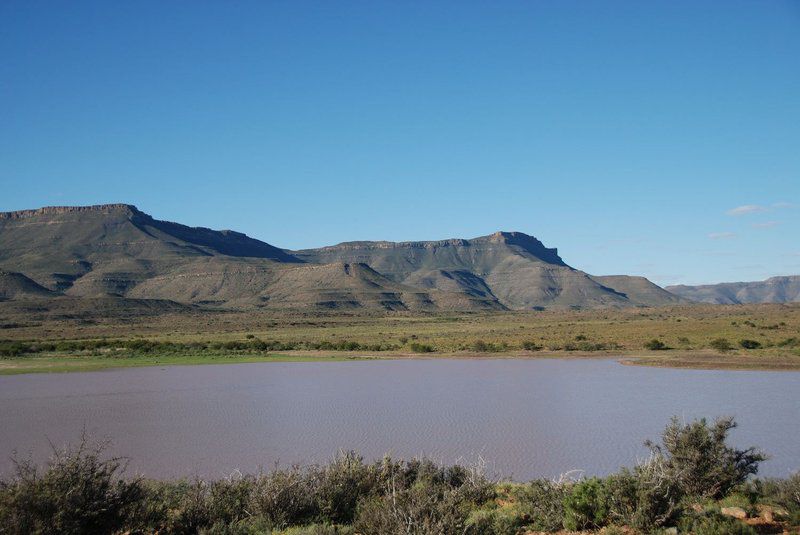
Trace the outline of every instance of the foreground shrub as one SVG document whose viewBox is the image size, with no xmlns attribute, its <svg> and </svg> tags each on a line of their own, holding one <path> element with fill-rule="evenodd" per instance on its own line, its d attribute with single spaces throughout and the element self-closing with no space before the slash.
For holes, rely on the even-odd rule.
<svg viewBox="0 0 800 535">
<path fill-rule="evenodd" d="M 353 452 L 342 452 L 327 465 L 319 469 L 314 480 L 314 490 L 321 519 L 328 522 L 340 524 L 351 523 L 355 516 L 357 503 L 360 499 L 373 494 L 378 486 L 378 476 L 375 468 L 364 464 L 362 457 Z"/>
<path fill-rule="evenodd" d="M 679 533 L 690 533 L 694 535 L 757 535 L 757 533 L 753 528 L 746 524 L 733 518 L 722 515 L 715 511 L 705 511 L 701 513 L 697 513 L 685 516 L 681 521 L 679 525 Z"/>
<path fill-rule="evenodd" d="M 521 510 L 529 519 L 529 525 L 534 529 L 540 531 L 556 531 L 562 528 L 564 515 L 564 501 L 567 494 L 567 485 L 547 480 L 535 480 L 515 491 L 515 495 Z"/>
<path fill-rule="evenodd" d="M 271 529 L 281 529 L 291 525 L 304 524 L 310 523 L 316 515 L 317 510 L 312 486 L 307 471 L 295 466 L 286 470 L 276 470 L 267 474 L 261 474 L 255 479 L 250 498 L 250 506 L 249 510 L 253 515 L 262 517 Z"/>
<path fill-rule="evenodd" d="M 608 523 L 609 509 L 608 511 L 609 497 L 602 479 L 593 478 L 574 484 L 564 499 L 564 519 L 563 523 L 565 528 L 572 531 L 590 529 L 597 529 L 604 526 Z"/>
<path fill-rule="evenodd" d="M 360 502 L 353 527 L 355 532 L 367 535 L 388 535 L 412 533 L 450 535 L 462 534 L 469 531 L 467 519 L 471 511 L 481 506 L 494 496 L 493 484 L 484 477 L 480 466 L 468 468 L 463 466 L 441 467 L 428 460 L 414 460 L 408 462 L 405 467 L 395 464 L 389 464 L 382 480 L 383 489 L 375 496 Z"/>
<path fill-rule="evenodd" d="M 766 456 L 752 447 L 742 451 L 729 447 L 726 442 L 729 431 L 737 426 L 733 418 L 722 418 L 709 425 L 705 419 L 696 420 L 684 425 L 674 416 L 662 434 L 663 445 L 654 445 L 651 441 L 647 443 L 655 457 L 663 457 L 665 477 L 675 482 L 684 494 L 694 497 L 719 499 L 727 495 L 733 488 L 742 483 L 751 475 L 757 473 L 759 462 L 766 460 Z"/>
<path fill-rule="evenodd" d="M 670 478 L 663 456 L 651 456 L 651 458 L 637 466 L 634 470 L 625 469 L 607 478 L 605 484 L 608 497 L 609 519 L 614 522 L 632 526 L 645 532 L 654 528 L 674 525 L 681 512 L 680 506 L 682 494 L 675 481 Z"/>
<path fill-rule="evenodd" d="M 462 494 L 457 490 L 434 485 L 417 485 L 409 489 L 394 490 L 383 496 L 364 502 L 359 510 L 354 526 L 355 532 L 367 535 L 398 535 L 410 533 L 452 535 L 463 534 L 466 530 L 466 523 L 469 507 Z"/>
<path fill-rule="evenodd" d="M 0 524 L 3 533 L 25 534 L 32 533 L 49 534 L 72 533 L 77 534 L 106 533 L 120 530 L 132 516 L 136 514 L 143 495 L 143 487 L 139 480 L 124 481 L 120 478 L 123 468 L 120 459 L 100 460 L 104 447 L 89 445 L 84 437 L 77 448 L 55 449 L 42 474 L 31 461 L 14 459 L 14 476 L 11 480 L 0 483 Z"/>
</svg>

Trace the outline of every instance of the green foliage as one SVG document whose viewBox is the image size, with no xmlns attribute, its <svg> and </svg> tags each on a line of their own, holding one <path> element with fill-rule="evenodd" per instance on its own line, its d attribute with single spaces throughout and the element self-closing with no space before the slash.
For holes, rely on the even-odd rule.
<svg viewBox="0 0 800 535">
<path fill-rule="evenodd" d="M 729 351 L 733 348 L 728 340 L 724 338 L 719 338 L 712 340 L 708 346 L 721 352 L 725 352 Z"/>
<path fill-rule="evenodd" d="M 379 483 L 378 476 L 374 467 L 365 465 L 362 457 L 353 452 L 341 452 L 332 462 L 318 470 L 314 478 L 314 491 L 320 518 L 325 521 L 333 523 L 351 523 L 355 516 L 358 500 L 363 497 L 374 494 Z"/>
<path fill-rule="evenodd" d="M 388 458 L 369 464 L 353 452 L 341 453 L 326 465 L 277 469 L 270 472 L 215 481 L 186 481 L 164 482 L 122 479 L 120 461 L 101 459 L 102 448 L 89 448 L 84 441 L 77 449 L 58 450 L 42 473 L 30 461 L 16 461 L 16 475 L 0 482 L 0 533 L 135 533 L 245 535 L 260 533 L 303 535 L 401 534 L 412 533 L 513 535 L 527 530 L 552 531 L 628 526 L 644 534 L 672 525 L 701 534 L 751 533 L 746 525 L 715 513 L 720 506 L 735 505 L 753 513 L 757 504 L 769 504 L 788 511 L 791 523 L 800 521 L 800 474 L 784 480 L 745 481 L 764 457 L 754 450 L 736 450 L 726 445 L 727 432 L 736 425 L 728 418 L 709 424 L 703 419 L 683 425 L 674 418 L 663 433 L 661 446 L 650 445 L 652 453 L 648 461 L 602 479 L 594 478 L 570 484 L 537 479 L 527 484 L 496 484 L 485 478 L 479 467 L 444 466 L 428 460 L 394 461 Z M 697 513 L 683 504 L 708 503 L 705 513 Z"/>
<path fill-rule="evenodd" d="M 427 344 L 412 342 L 409 346 L 411 350 L 416 353 L 430 353 L 435 351 L 435 348 L 432 346 Z"/>
<path fill-rule="evenodd" d="M 663 458 L 652 457 L 632 470 L 625 469 L 607 478 L 605 482 L 609 503 L 609 515 L 612 521 L 632 526 L 644 531 L 673 524 L 680 514 L 681 510 L 679 505 L 682 495 L 675 482 L 666 476 Z"/>
<path fill-rule="evenodd" d="M 747 339 L 743 339 L 738 342 L 741 348 L 748 349 L 757 349 L 761 348 L 762 344 L 755 340 Z"/>
<path fill-rule="evenodd" d="M 524 524 L 523 518 L 512 509 L 479 509 L 472 512 L 467 519 L 466 524 L 466 532 L 471 534 L 480 535 L 515 535 L 519 533 Z"/>
<path fill-rule="evenodd" d="M 652 339 L 645 344 L 645 348 L 649 350 L 664 350 L 668 349 L 666 344 L 660 340 L 656 339 Z"/>
<path fill-rule="evenodd" d="M 733 418 L 721 418 L 710 424 L 704 419 L 696 420 L 684 425 L 675 416 L 662 434 L 663 445 L 654 445 L 651 441 L 647 443 L 656 457 L 663 457 L 664 467 L 668 478 L 676 482 L 683 493 L 689 496 L 718 499 L 727 495 L 733 488 L 742 483 L 751 475 L 757 473 L 759 462 L 765 460 L 767 456 L 753 448 L 740 450 L 729 447 L 726 442 L 729 431 L 737 426 Z"/>
<path fill-rule="evenodd" d="M 562 528 L 564 516 L 564 501 L 568 491 L 567 486 L 547 480 L 534 480 L 528 484 L 517 488 L 514 494 L 521 511 L 529 518 L 529 524 L 534 530 L 543 531 L 556 531 Z"/>
<path fill-rule="evenodd" d="M 533 341 L 523 341 L 522 343 L 522 347 L 524 350 L 533 351 L 538 351 L 542 349 L 543 347 L 535 342 Z"/>
<path fill-rule="evenodd" d="M 609 518 L 609 496 L 603 480 L 596 478 L 592 478 L 574 484 L 564 499 L 564 527 L 569 530 L 597 529 L 607 525 Z"/>
<path fill-rule="evenodd" d="M 296 466 L 286 470 L 276 470 L 267 474 L 262 474 L 255 480 L 250 498 L 250 510 L 252 514 L 262 517 L 268 525 L 275 529 L 280 529 L 292 525 L 309 523 L 316 516 L 317 511 L 313 489 L 308 471 Z"/>
<path fill-rule="evenodd" d="M 31 461 L 14 459 L 15 475 L 11 480 L 0 482 L 0 529 L 3 533 L 26 534 L 30 533 L 47 534 L 72 533 L 76 534 L 109 533 L 135 516 L 143 496 L 142 483 L 136 479 L 128 481 L 121 479 L 122 465 L 118 459 L 101 460 L 102 446 L 91 446 L 84 437 L 76 449 L 67 448 L 54 451 L 45 470 L 41 473 Z"/>
<path fill-rule="evenodd" d="M 713 510 L 684 516 L 679 524 L 679 533 L 690 533 L 694 535 L 757 535 L 757 533 L 753 528 L 746 524 L 733 518 L 722 515 Z"/>
<path fill-rule="evenodd" d="M 469 347 L 472 351 L 479 352 L 495 352 L 504 351 L 508 347 L 506 343 L 497 344 L 493 343 L 486 342 L 480 339 L 473 342 Z"/>
</svg>

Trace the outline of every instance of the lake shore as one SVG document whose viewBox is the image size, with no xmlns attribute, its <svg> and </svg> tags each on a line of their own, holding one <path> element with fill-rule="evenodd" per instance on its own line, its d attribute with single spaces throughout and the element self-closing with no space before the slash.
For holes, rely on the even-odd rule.
<svg viewBox="0 0 800 535">
<path fill-rule="evenodd" d="M 118 355 L 106 353 L 96 354 L 41 354 L 0 359 L 0 375 L 15 375 L 19 374 L 83 372 L 135 367 L 182 366 L 272 362 L 330 362 L 352 360 L 466 359 L 615 359 L 623 365 L 691 369 L 745 370 L 772 371 L 800 371 L 800 357 L 790 353 L 766 354 L 752 354 L 741 352 L 721 353 L 707 350 L 625 351 L 524 351 L 486 352 L 464 351 L 419 353 L 399 351 L 384 351 L 378 352 L 356 351 L 293 350 L 277 353 L 242 353 L 232 352 L 212 354 L 192 354 Z"/>
</svg>

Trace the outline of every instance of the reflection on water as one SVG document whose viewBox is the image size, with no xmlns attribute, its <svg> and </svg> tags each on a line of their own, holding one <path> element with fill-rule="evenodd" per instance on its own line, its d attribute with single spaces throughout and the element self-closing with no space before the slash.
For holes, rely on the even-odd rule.
<svg viewBox="0 0 800 535">
<path fill-rule="evenodd" d="M 404 457 L 425 455 L 444 462 L 485 458 L 492 473 L 523 479 L 554 476 L 578 468 L 590 474 L 605 474 L 644 456 L 643 440 L 656 437 L 672 415 L 684 417 L 734 415 L 741 426 L 731 436 L 738 446 L 760 445 L 773 458 L 762 465 L 762 475 L 783 476 L 800 467 L 800 373 L 660 369 L 619 365 L 611 360 L 398 360 L 334 362 L 273 363 L 134 369 L 74 374 L 0 376 L 0 473 L 9 472 L 11 451 L 30 452 L 39 460 L 48 453 L 48 440 L 58 444 L 76 440 L 84 426 L 95 437 L 112 439 L 114 453 L 131 457 L 130 469 L 156 478 L 196 474 L 215 478 L 281 463 L 325 461 L 339 449 L 354 449 L 373 459 L 387 453 Z"/>
</svg>

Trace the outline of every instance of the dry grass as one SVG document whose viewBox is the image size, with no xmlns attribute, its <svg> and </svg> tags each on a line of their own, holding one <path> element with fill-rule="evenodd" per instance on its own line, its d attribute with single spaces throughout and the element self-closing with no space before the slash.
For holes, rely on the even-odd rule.
<svg viewBox="0 0 800 535">
<path fill-rule="evenodd" d="M 363 344 L 383 344 L 400 348 L 391 352 L 379 352 L 380 356 L 404 357 L 417 356 L 412 346 L 427 345 L 436 351 L 426 356 L 488 357 L 573 356 L 622 356 L 626 363 L 699 368 L 800 369 L 800 305 L 762 305 L 728 306 L 697 305 L 641 309 L 416 315 L 401 313 L 366 315 L 335 313 L 317 314 L 265 311 L 210 311 L 172 312 L 149 316 L 93 315 L 85 313 L 70 317 L 41 310 L 23 314 L 0 307 L 0 339 L 13 340 L 48 341 L 82 339 L 144 339 L 185 343 L 203 341 L 229 341 L 253 338 L 301 344 L 306 343 L 353 341 Z M 330 356 L 331 352 L 294 351 L 290 353 L 294 358 Z M 664 351 L 647 351 L 647 342 L 659 339 L 671 349 Z M 725 353 L 713 348 L 713 340 L 726 339 L 734 349 Z M 742 349 L 739 344 L 741 340 L 755 340 L 761 347 L 757 349 Z M 525 344 L 542 347 L 540 351 L 524 351 Z M 377 355 L 369 352 L 350 352 L 348 356 Z"/>
</svg>

